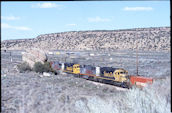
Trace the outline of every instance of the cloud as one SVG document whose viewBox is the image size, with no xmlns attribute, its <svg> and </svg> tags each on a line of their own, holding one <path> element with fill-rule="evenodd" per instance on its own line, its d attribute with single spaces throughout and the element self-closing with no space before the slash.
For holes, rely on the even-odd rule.
<svg viewBox="0 0 172 113">
<path fill-rule="evenodd" d="M 122 10 L 127 11 L 150 11 L 154 9 L 151 7 L 126 7 Z"/>
<path fill-rule="evenodd" d="M 1 19 L 4 20 L 20 20 L 20 17 L 10 16 L 1 16 Z"/>
<path fill-rule="evenodd" d="M 9 29 L 22 30 L 27 31 L 32 29 L 27 27 L 21 26 L 12 26 L 8 24 L 4 23 L 1 23 L 1 28 L 4 29 Z"/>
<path fill-rule="evenodd" d="M 34 4 L 33 3 L 32 8 L 53 8 L 60 7 L 62 5 L 58 5 L 54 3 L 46 2 L 47 3 L 42 3 Z"/>
<path fill-rule="evenodd" d="M 95 18 L 88 18 L 88 21 L 91 22 L 106 22 L 110 21 L 110 19 L 97 17 L 93 17 Z"/>
<path fill-rule="evenodd" d="M 66 24 L 66 26 L 76 26 L 76 24 Z"/>
</svg>

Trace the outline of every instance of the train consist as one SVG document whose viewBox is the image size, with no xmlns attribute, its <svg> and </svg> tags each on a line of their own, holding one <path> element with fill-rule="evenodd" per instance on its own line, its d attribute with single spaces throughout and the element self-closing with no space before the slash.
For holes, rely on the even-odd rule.
<svg viewBox="0 0 172 113">
<path fill-rule="evenodd" d="M 89 65 L 83 65 L 72 63 L 61 63 L 57 61 L 50 61 L 50 64 L 53 70 L 56 71 L 62 70 L 64 72 L 73 74 L 77 76 L 78 77 L 103 83 L 111 84 L 117 86 L 119 86 L 125 88 L 131 88 L 133 86 L 143 87 L 144 86 L 147 84 L 152 84 L 153 80 L 152 78 L 148 78 L 140 76 L 134 76 L 128 75 L 128 71 L 125 71 L 127 70 L 121 68 L 103 67 L 96 67 Z"/>
</svg>

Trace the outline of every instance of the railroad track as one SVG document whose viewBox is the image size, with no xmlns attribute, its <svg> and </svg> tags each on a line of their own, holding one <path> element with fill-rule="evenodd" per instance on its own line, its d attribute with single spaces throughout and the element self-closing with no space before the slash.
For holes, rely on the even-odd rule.
<svg viewBox="0 0 172 113">
<path fill-rule="evenodd" d="M 23 61 L 14 61 L 14 58 L 12 62 L 8 60 L 0 59 L 2 60 L 1 63 L 2 64 L 13 64 L 17 63 L 18 64 L 22 62 Z"/>
</svg>

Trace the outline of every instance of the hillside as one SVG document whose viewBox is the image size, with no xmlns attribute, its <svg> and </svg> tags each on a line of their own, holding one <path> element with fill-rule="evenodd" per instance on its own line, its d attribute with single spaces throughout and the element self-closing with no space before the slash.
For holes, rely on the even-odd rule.
<svg viewBox="0 0 172 113">
<path fill-rule="evenodd" d="M 5 49 L 6 48 L 14 50 L 26 49 L 30 47 L 36 47 L 48 50 L 58 50 L 56 49 L 65 50 L 132 50 L 136 49 L 136 44 L 138 40 L 138 46 L 139 50 L 161 51 L 170 51 L 170 36 L 171 28 L 169 27 L 157 27 L 153 28 L 139 28 L 135 29 L 115 30 L 106 30 L 86 31 L 80 31 L 76 32 L 76 31 L 67 32 L 55 33 L 38 35 L 36 38 L 30 39 L 7 40 L 1 42 L 1 49 Z"/>
</svg>

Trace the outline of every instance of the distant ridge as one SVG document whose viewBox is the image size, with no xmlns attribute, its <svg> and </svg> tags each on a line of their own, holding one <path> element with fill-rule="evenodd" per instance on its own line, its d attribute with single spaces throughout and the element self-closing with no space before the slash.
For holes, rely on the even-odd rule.
<svg viewBox="0 0 172 113">
<path fill-rule="evenodd" d="M 118 50 L 135 50 L 136 48 L 136 43 L 138 40 L 138 46 L 139 50 L 161 51 L 170 51 L 170 37 L 171 27 L 152 27 L 148 28 L 136 28 L 130 29 L 110 30 L 100 30 L 80 31 L 73 31 L 56 33 L 46 34 L 42 34 L 32 39 L 24 39 L 10 40 L 6 40 L 1 42 L 1 49 L 5 49 L 16 50 L 26 49 L 31 47 L 35 47 L 48 50 L 58 50 L 56 49 L 65 50 L 105 50 L 109 51 Z"/>
</svg>

